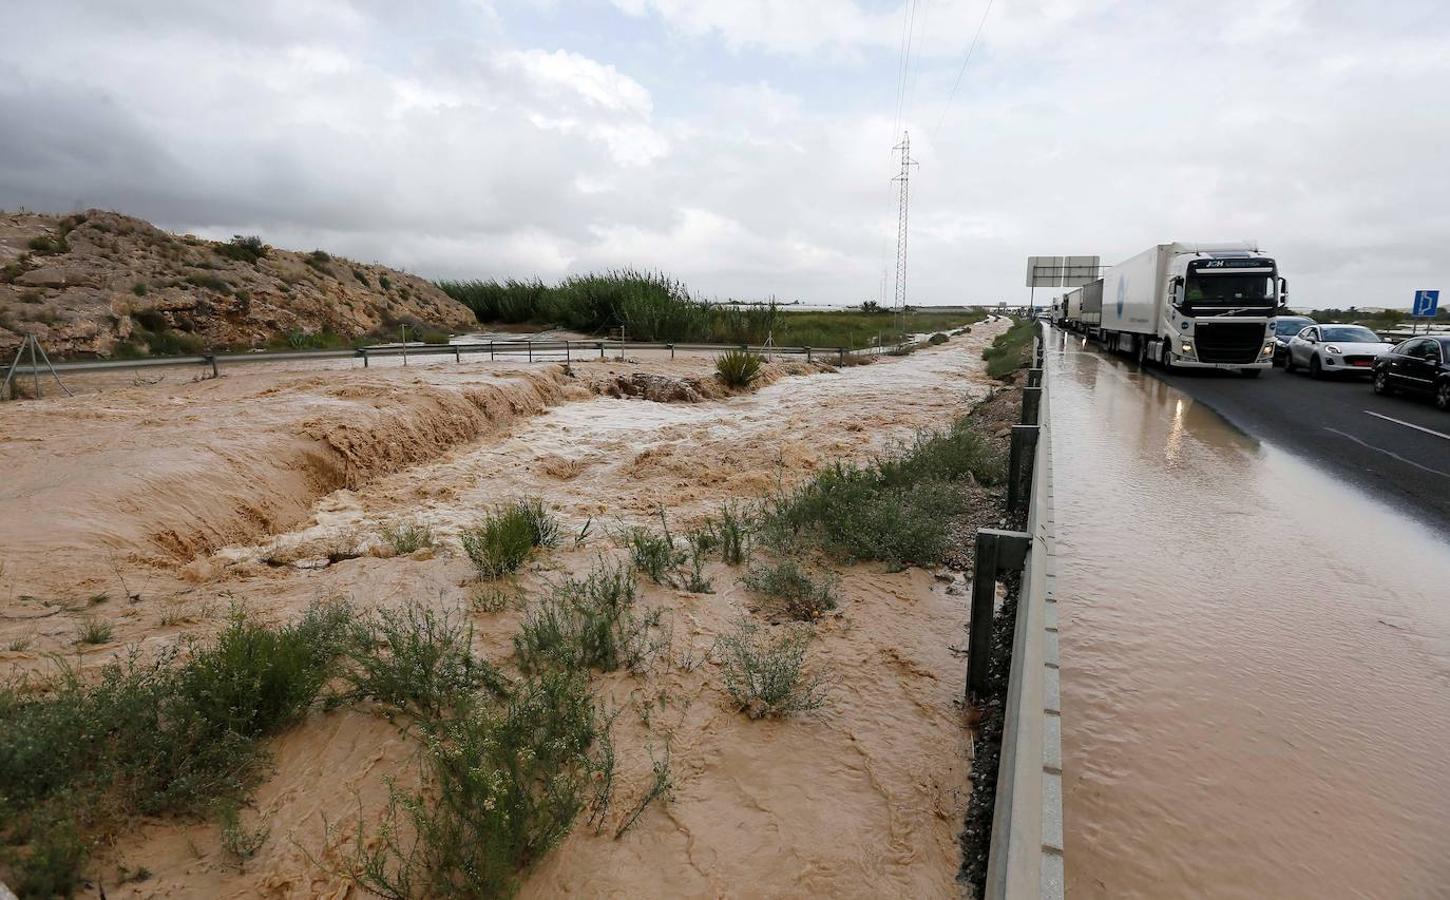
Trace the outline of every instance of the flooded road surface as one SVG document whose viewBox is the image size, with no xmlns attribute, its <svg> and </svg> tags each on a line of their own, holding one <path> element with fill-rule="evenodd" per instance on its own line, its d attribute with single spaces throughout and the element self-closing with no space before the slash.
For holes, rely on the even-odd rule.
<svg viewBox="0 0 1450 900">
<path fill-rule="evenodd" d="M 1450 540 L 1273 446 L 1258 443 L 1163 382 L 1054 333 L 1050 369 L 1061 566 L 1066 852 L 1070 897 L 1448 897 L 1450 889 Z"/>
</svg>

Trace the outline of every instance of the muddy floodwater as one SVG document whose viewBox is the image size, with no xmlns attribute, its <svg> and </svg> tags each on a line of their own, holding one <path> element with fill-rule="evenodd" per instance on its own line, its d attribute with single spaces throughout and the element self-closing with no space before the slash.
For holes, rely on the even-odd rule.
<svg viewBox="0 0 1450 900">
<path fill-rule="evenodd" d="M 1072 897 L 1450 897 L 1450 542 L 1386 504 L 1236 430 L 1212 411 L 1131 365 L 1056 334 L 1049 359 L 1061 563 L 1064 790 L 1068 892 Z"/>
</svg>

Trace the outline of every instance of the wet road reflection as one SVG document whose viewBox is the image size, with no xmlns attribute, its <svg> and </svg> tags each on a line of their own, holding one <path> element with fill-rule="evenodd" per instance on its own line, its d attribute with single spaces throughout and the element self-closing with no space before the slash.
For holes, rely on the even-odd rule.
<svg viewBox="0 0 1450 900">
<path fill-rule="evenodd" d="M 1071 897 L 1446 897 L 1450 891 L 1450 543 L 1390 507 L 1227 425 L 1217 414 L 1163 383 L 1058 333 L 1050 362 L 1061 565 L 1066 848 Z"/>
</svg>

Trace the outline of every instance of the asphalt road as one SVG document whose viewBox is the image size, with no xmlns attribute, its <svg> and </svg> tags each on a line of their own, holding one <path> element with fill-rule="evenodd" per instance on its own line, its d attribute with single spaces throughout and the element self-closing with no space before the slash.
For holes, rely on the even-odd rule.
<svg viewBox="0 0 1450 900">
<path fill-rule="evenodd" d="M 1427 400 L 1402 395 L 1383 397 L 1374 395 L 1367 378 L 1313 380 L 1305 374 L 1289 374 L 1279 367 L 1255 379 L 1217 371 L 1167 373 L 1152 367 L 1151 373 L 1215 410 L 1241 430 L 1261 440 L 1279 446 L 1387 500 L 1410 515 L 1450 534 L 1450 414 L 1440 412 Z"/>
</svg>

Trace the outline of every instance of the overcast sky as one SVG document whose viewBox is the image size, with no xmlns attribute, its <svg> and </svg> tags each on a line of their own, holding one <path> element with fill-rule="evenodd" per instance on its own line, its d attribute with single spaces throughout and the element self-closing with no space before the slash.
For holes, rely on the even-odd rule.
<svg viewBox="0 0 1450 900">
<path fill-rule="evenodd" d="M 435 277 L 543 276 L 625 265 L 667 269 L 704 295 L 846 303 L 876 298 L 895 251 L 894 145 L 908 129 L 920 168 L 913 172 L 909 299 L 916 304 L 1023 301 L 1027 254 L 1097 254 L 1110 264 L 1160 241 L 1255 238 L 1280 261 L 1295 306 L 1408 305 L 1414 288 L 1450 288 L 1450 9 L 1447 0 L 995 0 L 955 96 L 951 90 L 988 0 L 918 0 L 910 70 L 898 122 L 898 73 L 906 9 L 896 0 L 253 0 L 20 0 L 10 0 L 0 47 L 0 207 L 63 211 L 86 206 L 112 207 L 172 229 L 220 237 L 253 232 L 285 248 L 321 248 Z"/>
</svg>

